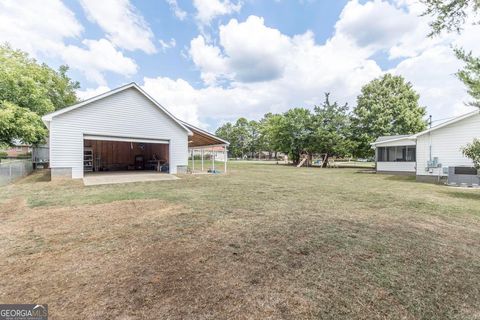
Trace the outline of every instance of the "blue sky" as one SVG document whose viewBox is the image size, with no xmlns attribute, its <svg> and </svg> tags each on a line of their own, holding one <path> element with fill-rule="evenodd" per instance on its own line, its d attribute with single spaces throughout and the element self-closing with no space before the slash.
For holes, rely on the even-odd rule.
<svg viewBox="0 0 480 320">
<path fill-rule="evenodd" d="M 172 78 L 181 78 L 186 80 L 196 87 L 201 87 L 200 73 L 184 54 L 188 53 L 188 49 L 191 40 L 199 34 L 199 28 L 194 18 L 196 10 L 191 1 L 178 1 L 178 6 L 191 17 L 181 21 L 173 14 L 167 1 L 131 1 L 136 9 L 144 18 L 155 35 L 156 39 L 167 42 L 174 38 L 176 43 L 176 47 L 153 54 L 146 54 L 141 51 L 135 51 L 128 54 L 139 64 L 138 73 L 128 78 L 140 83 L 144 76 L 153 77 L 160 75 Z M 311 1 L 286 1 L 264 0 L 260 1 L 242 1 L 242 10 L 235 14 L 220 16 L 206 30 L 210 36 L 214 37 L 218 36 L 218 25 L 225 24 L 233 17 L 244 22 L 251 14 L 263 17 L 267 26 L 277 29 L 284 34 L 292 36 L 311 30 L 315 32 L 315 40 L 320 43 L 324 42 L 330 37 L 334 30 L 334 25 L 347 1 L 341 0 Z M 85 28 L 84 38 L 100 38 L 104 35 L 102 29 L 94 23 L 90 22 L 78 1 L 69 0 L 64 2 L 66 6 L 73 10 L 77 18 Z M 106 77 L 110 86 L 115 87 L 123 84 L 125 80 L 115 74 L 106 73 Z M 82 84 L 89 85 L 88 81 L 80 72 L 73 70 L 71 75 L 80 80 Z M 80 43 L 82 39 L 74 39 L 72 43 Z M 57 64 L 53 60 L 51 64 Z"/>
<path fill-rule="evenodd" d="M 466 90 L 453 74 L 462 66 L 452 54 L 451 46 L 461 46 L 478 53 L 480 26 L 469 26 L 461 35 L 445 34 L 433 39 L 427 39 L 429 18 L 420 16 L 424 9 L 416 0 L 181 0 L 134 1 L 124 0 L 65 0 L 28 1 L 2 0 L 0 4 L 0 41 L 5 41 L 54 67 L 64 64 L 71 66 L 70 77 L 81 82 L 80 97 L 86 98 L 129 82 L 135 81 L 178 117 L 213 131 L 221 124 L 243 116 L 258 120 L 265 112 L 282 112 L 292 107 L 311 107 L 322 102 L 324 92 L 331 92 L 333 98 L 353 107 L 362 85 L 386 72 L 403 75 L 421 95 L 421 103 L 437 119 L 453 116 L 468 111 Z"/>
</svg>

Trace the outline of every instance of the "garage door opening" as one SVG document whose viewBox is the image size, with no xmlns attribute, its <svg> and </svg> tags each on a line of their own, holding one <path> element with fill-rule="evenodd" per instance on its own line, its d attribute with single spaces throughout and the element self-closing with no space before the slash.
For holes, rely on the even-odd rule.
<svg viewBox="0 0 480 320">
<path fill-rule="evenodd" d="M 170 173 L 169 162 L 169 146 L 168 142 L 146 142 L 149 140 L 141 140 L 137 139 L 129 141 L 119 141 L 107 140 L 108 138 L 85 137 L 84 142 L 84 157 L 83 162 L 84 174 L 92 173 L 119 172 L 135 172 Z"/>
</svg>

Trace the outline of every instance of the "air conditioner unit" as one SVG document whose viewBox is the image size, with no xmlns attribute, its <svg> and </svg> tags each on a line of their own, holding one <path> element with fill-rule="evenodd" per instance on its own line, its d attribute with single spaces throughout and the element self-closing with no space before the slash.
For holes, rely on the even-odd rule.
<svg viewBox="0 0 480 320">
<path fill-rule="evenodd" d="M 448 172 L 448 184 L 454 185 L 477 186 L 480 182 L 480 178 L 477 173 L 477 169 L 472 167 L 464 166 L 460 166 L 456 167 L 449 167 Z"/>
</svg>

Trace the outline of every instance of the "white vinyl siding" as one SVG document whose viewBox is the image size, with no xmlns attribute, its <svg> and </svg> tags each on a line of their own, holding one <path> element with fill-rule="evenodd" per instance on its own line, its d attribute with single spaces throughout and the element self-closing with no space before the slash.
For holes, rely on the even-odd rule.
<svg viewBox="0 0 480 320">
<path fill-rule="evenodd" d="M 480 116 L 478 113 L 472 116 L 425 134 L 418 136 L 417 141 L 417 175 L 421 175 L 444 176 L 443 169 L 441 168 L 432 169 L 430 173 L 427 169 L 427 163 L 430 159 L 430 144 L 432 147 L 432 159 L 438 156 L 438 162 L 441 163 L 443 168 L 451 166 L 473 166 L 472 161 L 462 155 L 461 148 L 467 144 L 472 142 L 474 138 L 480 138 Z"/>
<path fill-rule="evenodd" d="M 415 173 L 415 167 L 416 163 L 414 162 L 377 162 L 377 171 L 380 172 L 408 172 Z"/>
<path fill-rule="evenodd" d="M 55 116 L 50 123 L 50 167 L 55 168 L 72 168 L 72 178 L 83 178 L 83 153 L 84 135 L 95 135 L 153 139 L 169 141 L 170 147 L 169 158 L 170 172 L 175 173 L 178 165 L 186 166 L 188 162 L 188 132 L 166 114 L 135 88 L 129 88 L 71 111 Z"/>
</svg>

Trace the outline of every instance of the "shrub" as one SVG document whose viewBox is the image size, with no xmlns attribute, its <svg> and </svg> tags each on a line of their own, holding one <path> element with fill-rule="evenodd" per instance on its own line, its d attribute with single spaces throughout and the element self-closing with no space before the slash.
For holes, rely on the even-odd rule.
<svg viewBox="0 0 480 320">
<path fill-rule="evenodd" d="M 471 143 L 462 148 L 462 151 L 463 155 L 469 158 L 473 161 L 475 168 L 479 169 L 480 171 L 480 139 L 473 139 L 475 140 Z"/>
</svg>

